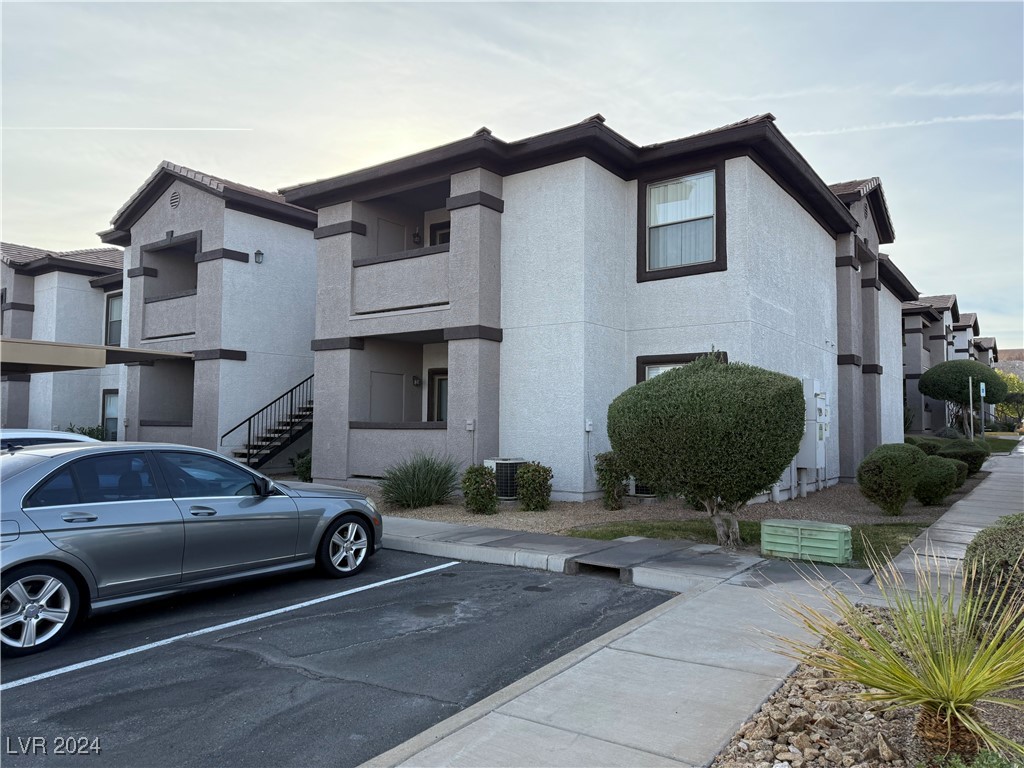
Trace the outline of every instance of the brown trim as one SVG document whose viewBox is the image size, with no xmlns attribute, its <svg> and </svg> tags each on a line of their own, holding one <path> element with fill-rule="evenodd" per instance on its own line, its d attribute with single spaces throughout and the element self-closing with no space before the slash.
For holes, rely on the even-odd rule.
<svg viewBox="0 0 1024 768">
<path fill-rule="evenodd" d="M 836 268 L 845 267 L 851 267 L 858 271 L 861 265 L 859 259 L 855 256 L 848 256 L 836 257 L 835 262 Z"/>
<path fill-rule="evenodd" d="M 928 336 L 929 341 L 930 340 L 937 340 L 941 339 L 943 340 L 947 339 L 945 334 L 939 334 L 937 335 L 932 335 Z"/>
<path fill-rule="evenodd" d="M 0 377 L 0 381 L 4 382 L 19 383 L 23 383 L 30 382 L 31 378 L 31 374 L 17 373 L 10 373 L 8 374 L 4 374 Z"/>
<path fill-rule="evenodd" d="M 130 232 L 121 230 L 113 228 L 96 233 L 104 244 L 109 244 L 124 247 L 131 246 L 131 237 Z"/>
<path fill-rule="evenodd" d="M 131 268 L 127 270 L 126 274 L 128 278 L 143 277 L 158 277 L 158 271 L 156 268 L 148 267 L 138 267 L 136 268 Z"/>
<path fill-rule="evenodd" d="M 128 367 L 139 366 L 153 366 L 155 361 L 131 361 L 123 364 Z"/>
<path fill-rule="evenodd" d="M 504 201 L 497 197 L 481 191 L 477 191 L 447 198 L 445 206 L 448 211 L 451 211 L 473 206 L 479 205 L 501 213 L 504 211 Z"/>
<path fill-rule="evenodd" d="M 923 328 L 910 328 L 908 329 L 904 329 L 903 334 L 925 334 L 927 329 Z"/>
<path fill-rule="evenodd" d="M 844 366 L 851 365 L 859 367 L 862 365 L 862 358 L 860 355 L 852 354 L 842 354 L 837 356 L 837 364 L 840 366 Z"/>
<path fill-rule="evenodd" d="M 396 312 L 415 309 L 423 309 L 435 307 L 447 307 L 450 302 L 446 300 L 444 301 L 421 304 L 390 307 L 379 309 L 368 310 L 359 312 L 352 312 L 353 316 L 368 315 L 373 315 L 390 312 Z"/>
<path fill-rule="evenodd" d="M 950 347 L 954 346 L 955 342 L 952 340 L 947 340 L 947 346 L 951 346 Z"/>
<path fill-rule="evenodd" d="M 880 364 L 864 364 L 862 367 L 862 374 L 876 374 L 881 375 L 883 372 L 883 366 Z"/>
<path fill-rule="evenodd" d="M 214 349 L 198 350 L 192 352 L 194 361 L 218 360 L 246 361 L 247 357 L 247 353 L 243 350 L 239 350 L 219 348 Z"/>
<path fill-rule="evenodd" d="M 101 288 L 106 292 L 114 290 L 119 290 L 123 288 L 123 272 L 118 272 L 105 276 L 94 278 L 89 281 L 91 286 L 98 289 Z"/>
<path fill-rule="evenodd" d="M 449 244 L 445 244 L 425 247 L 412 250 L 404 251 L 383 255 L 378 255 L 359 258 L 352 261 L 353 268 L 417 258 L 425 256 L 449 251 Z"/>
<path fill-rule="evenodd" d="M 195 262 L 199 263 L 221 259 L 225 259 L 248 263 L 250 259 L 250 255 L 244 252 L 228 249 L 221 248 L 213 250 L 197 253 L 195 257 Z"/>
<path fill-rule="evenodd" d="M 470 339 L 481 339 L 498 342 L 503 341 L 503 333 L 502 329 L 478 325 L 462 326 L 443 328 L 443 337 L 445 341 L 463 340 Z"/>
<path fill-rule="evenodd" d="M 435 422 L 436 416 L 434 405 L 434 401 L 436 396 L 437 380 L 442 375 L 447 377 L 448 373 L 448 368 L 431 368 L 427 370 L 428 389 L 427 404 L 427 422 Z"/>
<path fill-rule="evenodd" d="M 225 199 L 225 208 L 249 214 L 261 218 L 275 221 L 307 230 L 315 229 L 317 222 L 317 216 L 315 212 L 306 210 L 297 210 L 288 204 L 271 200 L 256 196 L 250 197 L 239 191 L 225 187 L 222 195 Z"/>
<path fill-rule="evenodd" d="M 349 349 L 362 350 L 364 347 L 364 339 L 361 337 L 337 337 L 335 338 L 313 339 L 311 342 L 311 351 L 318 351 L 341 350 Z"/>
<path fill-rule="evenodd" d="M 144 299 L 144 304 L 149 304 L 197 295 L 197 289 L 191 289 Z"/>
<path fill-rule="evenodd" d="M 35 308 L 34 304 L 14 302 L 8 302 L 0 305 L 0 311 L 14 310 L 19 311 L 34 312 Z"/>
<path fill-rule="evenodd" d="M 368 200 L 413 187 L 450 179 L 455 172 L 482 168 L 503 177 L 584 157 L 627 181 L 703 154 L 726 153 L 732 156 L 748 155 L 772 168 L 772 177 L 833 235 L 856 231 L 857 221 L 777 127 L 771 115 L 756 120 L 654 145 L 639 147 L 597 120 L 590 120 L 515 142 L 505 142 L 483 132 L 433 149 L 343 175 L 281 190 L 287 201 L 315 209 L 352 200 Z"/>
<path fill-rule="evenodd" d="M 638 177 L 637 191 L 637 244 L 636 279 L 638 283 L 727 270 L 726 207 L 725 155 L 713 159 L 705 159 L 661 169 L 655 174 L 645 174 Z M 713 170 L 715 178 L 715 259 L 710 262 L 653 270 L 648 269 L 647 249 L 648 245 L 647 201 L 649 185 Z"/>
<path fill-rule="evenodd" d="M 165 238 L 162 240 L 152 242 L 142 245 L 140 250 L 142 255 L 143 253 L 179 247 L 191 243 L 195 242 L 195 254 L 198 255 L 202 249 L 202 230 L 199 230 L 175 236 L 172 230 L 167 232 Z"/>
<path fill-rule="evenodd" d="M 636 384 L 646 381 L 646 368 L 650 365 L 683 364 L 689 363 L 713 353 L 710 352 L 700 352 L 696 353 L 686 353 L 662 355 L 648 355 L 636 357 Z M 726 351 L 716 350 L 713 352 L 721 362 L 728 363 L 728 355 Z"/>
<path fill-rule="evenodd" d="M 179 421 L 161 420 L 139 419 L 139 427 L 193 427 L 193 421 Z"/>
<path fill-rule="evenodd" d="M 904 378 L 907 379 L 912 380 L 916 380 L 921 378 L 922 374 L 905 374 Z"/>
<path fill-rule="evenodd" d="M 855 248 L 855 255 L 862 263 L 876 261 L 876 254 L 867 246 L 863 239 L 855 236 L 854 238 Z"/>
<path fill-rule="evenodd" d="M 195 336 L 195 330 L 190 332 L 167 334 L 156 336 L 148 336 L 142 337 L 142 341 L 150 341 L 175 338 L 191 337 Z"/>
<path fill-rule="evenodd" d="M 861 288 L 873 288 L 880 292 L 882 284 L 879 278 L 876 275 L 875 277 L 863 278 L 861 282 Z"/>
<path fill-rule="evenodd" d="M 313 229 L 313 235 L 314 239 L 322 239 L 338 235 L 347 234 L 351 233 L 364 236 L 367 234 L 367 226 L 363 223 L 351 220 L 338 223 L 319 227 Z"/>
<path fill-rule="evenodd" d="M 956 348 L 954 351 L 957 353 L 961 353 L 970 354 L 970 349 L 968 348 Z"/>
<path fill-rule="evenodd" d="M 57 271 L 87 276 L 102 276 L 121 273 L 121 269 L 99 265 L 91 265 L 81 262 L 49 255 L 42 258 L 34 260 L 23 265 L 10 264 L 16 275 L 37 276 Z"/>
<path fill-rule="evenodd" d="M 373 429 L 395 430 L 408 429 L 441 430 L 448 428 L 448 422 L 433 421 L 411 422 L 383 422 L 349 421 L 349 428 L 354 430 Z"/>
<path fill-rule="evenodd" d="M 880 253 L 878 261 L 878 273 L 882 283 L 899 301 L 912 301 L 917 300 L 919 294 L 917 290 L 909 280 L 893 262 L 887 254 Z"/>
</svg>

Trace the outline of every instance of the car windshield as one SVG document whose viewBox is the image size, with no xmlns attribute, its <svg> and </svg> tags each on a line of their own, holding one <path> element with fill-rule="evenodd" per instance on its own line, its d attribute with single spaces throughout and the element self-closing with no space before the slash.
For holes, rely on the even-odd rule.
<svg viewBox="0 0 1024 768">
<path fill-rule="evenodd" d="M 18 452 L 10 453 L 5 452 L 0 457 L 0 478 L 8 479 L 36 464 L 47 459 L 47 457 L 33 454 L 26 454 Z"/>
</svg>

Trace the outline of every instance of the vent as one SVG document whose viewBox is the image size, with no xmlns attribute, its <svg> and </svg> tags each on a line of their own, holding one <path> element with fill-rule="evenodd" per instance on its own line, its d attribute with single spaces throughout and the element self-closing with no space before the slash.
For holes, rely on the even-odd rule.
<svg viewBox="0 0 1024 768">
<path fill-rule="evenodd" d="M 516 475 L 519 467 L 527 463 L 526 459 L 518 458 L 493 458 L 483 461 L 484 465 L 490 468 L 495 472 L 497 484 L 497 495 L 499 499 L 506 500 L 517 499 L 518 493 Z"/>
<path fill-rule="evenodd" d="M 169 204 L 172 209 L 176 209 L 179 205 L 180 201 L 180 193 L 177 191 L 173 191 L 170 196 L 169 200 Z"/>
</svg>

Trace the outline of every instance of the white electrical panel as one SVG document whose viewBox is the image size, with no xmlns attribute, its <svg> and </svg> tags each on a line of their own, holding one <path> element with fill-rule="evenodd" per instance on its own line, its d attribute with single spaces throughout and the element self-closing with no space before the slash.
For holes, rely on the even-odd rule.
<svg viewBox="0 0 1024 768">
<path fill-rule="evenodd" d="M 805 405 L 805 430 L 796 459 L 796 467 L 807 469 L 824 468 L 826 439 L 830 434 L 831 412 L 829 397 L 823 390 L 820 382 L 806 377 L 803 382 Z"/>
</svg>

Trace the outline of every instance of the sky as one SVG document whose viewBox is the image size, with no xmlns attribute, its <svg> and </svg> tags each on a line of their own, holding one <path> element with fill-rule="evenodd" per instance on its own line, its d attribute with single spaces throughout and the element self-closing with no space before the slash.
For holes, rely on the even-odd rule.
<svg viewBox="0 0 1024 768">
<path fill-rule="evenodd" d="M 483 125 L 508 142 L 603 114 L 607 125 L 638 145 L 667 141 L 766 112 L 827 183 L 880 176 L 897 234 L 886 250 L 923 295 L 956 293 L 961 312 L 977 312 L 983 335 L 994 335 L 1001 349 L 1024 347 L 1024 7 L 1023 3 L 232 3 L 1 3 L 2 36 L 2 189 L 0 225 L 3 240 L 55 250 L 100 247 L 96 234 L 163 159 L 267 190 L 329 177 L 466 137 Z"/>
</svg>

